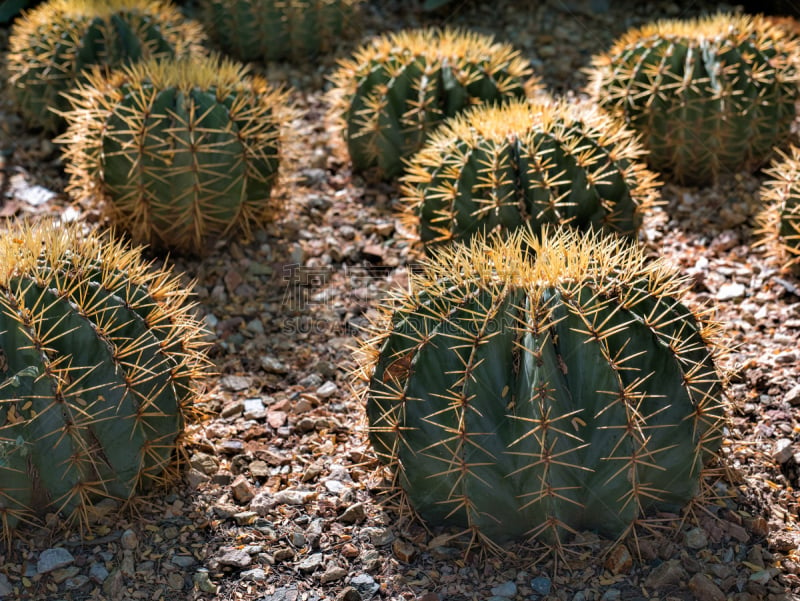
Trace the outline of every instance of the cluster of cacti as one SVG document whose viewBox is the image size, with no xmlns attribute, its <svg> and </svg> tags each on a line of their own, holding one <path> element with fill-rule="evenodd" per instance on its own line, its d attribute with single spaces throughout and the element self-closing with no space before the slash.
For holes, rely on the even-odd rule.
<svg viewBox="0 0 800 601">
<path fill-rule="evenodd" d="M 302 61 L 321 52 L 331 51 L 337 42 L 351 31 L 358 16 L 358 6 L 361 0 L 203 0 L 200 7 L 203 22 L 212 37 L 223 50 L 243 61 L 290 59 L 296 61 Z"/>
<path fill-rule="evenodd" d="M 425 245 L 448 242 L 492 231 L 509 232 L 524 224 L 537 229 L 544 223 L 574 226 L 581 229 L 600 228 L 626 235 L 634 235 L 641 224 L 643 213 L 656 201 L 655 179 L 642 162 L 643 153 L 631 131 L 590 104 L 543 98 L 537 101 L 512 101 L 500 106 L 479 106 L 445 122 L 410 161 L 402 180 L 407 220 Z"/>
<path fill-rule="evenodd" d="M 773 178 L 762 184 L 760 192 L 763 208 L 756 218 L 758 226 L 756 231 L 757 237 L 756 247 L 765 249 L 768 254 L 779 263 L 782 270 L 797 273 L 800 269 L 800 148 L 790 145 L 788 154 L 778 150 L 778 156 L 765 172 Z"/>
<path fill-rule="evenodd" d="M 234 231 L 249 233 L 251 226 L 262 224 L 272 216 L 271 192 L 278 175 L 281 158 L 281 130 L 292 114 L 283 91 L 270 87 L 261 77 L 251 76 L 241 64 L 212 57 L 190 60 L 147 61 L 116 70 L 109 76 L 94 72 L 72 96 L 73 110 L 64 114 L 70 126 L 59 141 L 66 144 L 65 153 L 70 180 L 69 191 L 75 198 L 97 197 L 111 221 L 129 233 L 134 241 L 189 252 L 203 253 L 220 237 Z"/>
<path fill-rule="evenodd" d="M 430 524 L 458 526 L 493 544 L 522 537 L 557 545 L 567 533 L 588 529 L 617 537 L 653 512 L 680 508 L 698 492 L 704 467 L 721 444 L 724 409 L 721 378 L 715 364 L 720 352 L 716 326 L 683 304 L 684 283 L 662 262 L 647 262 L 643 251 L 621 239 L 559 228 L 537 237 L 526 231 L 487 244 L 455 245 L 442 249 L 394 300 L 364 350 L 363 377 L 370 382 L 365 396 L 370 439 L 380 459 L 391 467 L 412 506 Z"/>
<path fill-rule="evenodd" d="M 405 31 L 379 36 L 358 50 L 351 59 L 342 61 L 331 79 L 334 87 L 331 94 L 332 112 L 343 129 L 350 157 L 356 170 L 376 168 L 383 177 L 392 178 L 403 170 L 403 161 L 420 149 L 430 132 L 444 119 L 480 102 L 492 103 L 529 95 L 542 88 L 529 66 L 510 45 L 497 43 L 489 36 L 457 30 L 424 29 Z"/>
<path fill-rule="evenodd" d="M 185 422 L 194 414 L 198 379 L 205 370 L 203 331 L 187 300 L 188 293 L 168 270 L 153 270 L 135 250 L 128 250 L 122 243 L 85 232 L 83 226 L 41 222 L 34 226 L 11 224 L 0 240 L 0 350 L 0 524 L 7 539 L 18 522 L 37 522 L 49 510 L 84 523 L 92 502 L 104 497 L 128 501 L 137 493 L 167 478 L 180 445 Z"/>
<path fill-rule="evenodd" d="M 773 148 L 787 139 L 796 114 L 795 105 L 798 99 L 798 42 L 783 29 L 760 17 L 720 14 L 694 20 L 672 20 L 662 21 L 631 30 L 619 39 L 609 51 L 595 57 L 588 91 L 601 106 L 625 121 L 642 136 L 642 144 L 648 149 L 650 165 L 656 170 L 668 172 L 677 182 L 703 184 L 714 181 L 719 174 L 756 169 L 768 160 Z"/>
<path fill-rule="evenodd" d="M 184 18 L 178 9 L 163 0 L 48 0 L 16 21 L 10 33 L 7 59 L 10 84 L 14 91 L 19 109 L 31 123 L 51 132 L 59 131 L 63 123 L 57 112 L 69 108 L 61 93 L 70 90 L 84 72 L 92 66 L 107 68 L 145 59 L 197 56 L 203 53 L 204 34 L 199 25 Z"/>
</svg>

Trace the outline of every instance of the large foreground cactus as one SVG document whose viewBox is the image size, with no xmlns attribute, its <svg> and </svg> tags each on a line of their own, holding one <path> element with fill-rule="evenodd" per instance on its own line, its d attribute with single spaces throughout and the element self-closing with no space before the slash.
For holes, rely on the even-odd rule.
<svg viewBox="0 0 800 601">
<path fill-rule="evenodd" d="M 765 172 L 772 179 L 766 180 L 759 191 L 764 206 L 756 218 L 757 226 L 755 247 L 765 249 L 768 255 L 774 259 L 784 271 L 800 274 L 800 148 L 791 144 L 788 152 L 778 151 L 776 158 Z"/>
<path fill-rule="evenodd" d="M 243 61 L 260 60 L 264 61 L 290 59 L 299 63 L 318 53 L 331 51 L 339 40 L 351 32 L 358 16 L 358 6 L 362 0 L 201 0 L 200 5 L 203 22 L 212 37 L 225 51 Z"/>
<path fill-rule="evenodd" d="M 511 101 L 501 106 L 480 105 L 444 122 L 432 135 L 421 151 L 412 157 L 402 179 L 405 208 L 404 215 L 410 229 L 417 230 L 423 244 L 430 245 L 468 238 L 476 234 L 497 231 L 507 233 L 525 224 L 538 230 L 545 222 L 582 229 L 599 228 L 625 235 L 636 235 L 644 215 L 656 200 L 656 178 L 645 167 L 643 150 L 638 144 L 632 131 L 589 104 L 542 98 L 535 101 Z"/>
<path fill-rule="evenodd" d="M 714 325 L 682 304 L 684 285 L 663 262 L 646 262 L 643 252 L 617 237 L 602 238 L 562 228 L 539 238 L 524 230 L 505 241 L 440 248 L 421 274 L 413 275 L 409 291 L 399 294 L 365 347 L 362 376 L 367 380 L 366 401 L 370 440 L 379 458 L 393 469 L 399 484 L 418 513 L 432 525 L 451 525 L 471 531 L 472 535 L 496 544 L 513 538 L 534 539 L 558 547 L 568 533 L 588 528 L 616 538 L 657 510 L 678 510 L 698 493 L 703 470 L 721 444 L 724 409 L 722 383 L 715 362 L 721 350 Z"/>
<path fill-rule="evenodd" d="M 129 233 L 135 241 L 184 252 L 204 253 L 219 238 L 233 232 L 248 232 L 269 220 L 273 213 L 272 190 L 278 177 L 282 153 L 281 133 L 293 114 L 286 102 L 286 93 L 270 87 L 264 79 L 250 75 L 244 65 L 210 56 L 199 60 L 148 61 L 118 70 L 107 77 L 95 72 L 72 96 L 73 110 L 65 114 L 70 127 L 59 141 L 65 143 L 66 169 L 70 176 L 69 192 L 75 199 L 98 199 L 111 221 Z"/>
<path fill-rule="evenodd" d="M 532 74 L 530 67 L 511 46 L 495 42 L 490 36 L 450 29 L 425 29 L 404 31 L 376 37 L 357 51 L 351 59 L 343 61 L 332 77 L 333 88 L 330 95 L 333 115 L 343 131 L 351 159 L 356 170 L 362 171 L 374 168 L 384 177 L 390 178 L 400 174 L 404 160 L 421 148 L 427 136 L 444 118 L 451 117 L 468 107 L 484 102 L 495 103 L 541 91 L 543 86 Z"/>
<path fill-rule="evenodd" d="M 594 58 L 588 91 L 602 107 L 623 119 L 642 136 L 642 142 L 649 151 L 649 162 L 654 169 L 670 173 L 679 183 L 710 184 L 719 174 L 759 168 L 769 157 L 773 148 L 787 140 L 796 112 L 795 105 L 798 99 L 798 39 L 761 17 L 721 14 L 693 20 L 665 20 L 629 31 L 617 41 L 609 51 Z"/>
<path fill-rule="evenodd" d="M 85 70 L 93 66 L 108 68 L 146 59 L 161 59 L 204 54 L 203 43 L 205 37 L 199 25 L 184 18 L 178 9 L 165 0 L 49 0 L 26 14 L 15 22 L 10 34 L 8 61 L 9 83 L 16 97 L 18 107 L 29 122 L 52 133 L 62 129 L 63 122 L 57 113 L 69 107 L 62 93 L 72 88 Z"/>
<path fill-rule="evenodd" d="M 201 379 L 206 366 L 202 328 L 187 300 L 188 292 L 169 271 L 153 269 L 142 260 L 138 251 L 82 231 L 82 226 L 47 223 L 32 226 L 14 224 L 0 236 L 0 385 L 0 526 L 6 539 L 20 522 L 37 522 L 49 510 L 85 524 L 91 503 L 103 497 L 125 501 L 169 477 L 187 420 L 192 417 Z"/>
</svg>

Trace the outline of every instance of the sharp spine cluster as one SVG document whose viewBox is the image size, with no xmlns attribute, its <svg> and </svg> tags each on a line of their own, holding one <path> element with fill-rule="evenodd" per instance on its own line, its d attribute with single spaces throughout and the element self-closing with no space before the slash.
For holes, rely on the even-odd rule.
<svg viewBox="0 0 800 601">
<path fill-rule="evenodd" d="M 788 139 L 798 97 L 800 42 L 784 30 L 757 16 L 719 14 L 693 20 L 665 20 L 631 30 L 619 39 L 608 52 L 594 57 L 587 92 L 604 108 L 624 120 L 642 136 L 642 142 L 649 152 L 650 166 L 657 170 L 667 172 L 678 182 L 702 185 L 714 181 L 719 174 L 759 168 L 769 157 L 773 147 Z"/>
</svg>

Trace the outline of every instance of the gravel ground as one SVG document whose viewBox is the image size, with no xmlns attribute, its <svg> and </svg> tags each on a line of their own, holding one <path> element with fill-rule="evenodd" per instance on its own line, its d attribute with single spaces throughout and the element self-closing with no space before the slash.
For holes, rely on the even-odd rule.
<svg viewBox="0 0 800 601">
<path fill-rule="evenodd" d="M 800 446 L 800 381 L 800 284 L 750 248 L 761 175 L 738 174 L 708 188 L 663 187 L 664 204 L 648 221 L 641 238 L 654 255 L 668 256 L 693 282 L 691 302 L 717 304 L 717 316 L 735 347 L 724 367 L 730 374 L 731 425 L 725 447 L 727 469 L 723 478 L 708 482 L 719 498 L 683 516 L 664 514 L 662 531 L 620 544 L 583 533 L 569 569 L 556 570 L 549 555 L 532 565 L 531 550 L 516 549 L 519 559 L 463 555 L 444 532 L 432 532 L 382 502 L 381 479 L 366 440 L 362 410 L 348 375 L 360 331 L 388 289 L 403 284 L 419 254 L 407 243 L 394 211 L 399 194 L 394 184 L 369 182 L 351 173 L 338 136 L 325 119 L 324 76 L 335 64 L 332 56 L 312 65 L 255 65 L 273 81 L 288 84 L 301 115 L 292 126 L 297 157 L 293 181 L 282 188 L 285 214 L 252 240 L 223 243 L 204 259 L 169 259 L 194 287 L 201 313 L 213 334 L 212 358 L 219 373 L 212 381 L 207 408 L 213 417 L 194 428 L 184 480 L 131 516 L 103 503 L 95 532 L 83 540 L 61 527 L 52 515 L 51 530 L 20 533 L 9 550 L 0 550 L 0 598 L 74 601 L 86 599 L 314 601 L 383 599 L 429 601 L 552 599 L 571 601 L 800 599 L 800 533 L 797 529 Z M 592 12 L 588 2 L 452 2 L 436 14 L 421 13 L 387 0 L 365 6 L 365 37 L 380 30 L 436 23 L 468 26 L 516 44 L 555 93 L 575 93 L 585 81 L 580 69 L 625 29 L 656 17 L 687 16 L 725 6 L 710 3 L 612 2 L 608 12 Z M 99 220 L 95 208 L 67 202 L 58 150 L 49 140 L 25 130 L 5 99 L 0 107 L 1 216 L 58 214 L 65 219 Z"/>
</svg>

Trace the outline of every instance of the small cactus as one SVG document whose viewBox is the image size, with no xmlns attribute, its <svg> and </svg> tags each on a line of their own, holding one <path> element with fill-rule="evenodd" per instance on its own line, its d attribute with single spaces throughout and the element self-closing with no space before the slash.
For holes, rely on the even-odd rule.
<svg viewBox="0 0 800 601">
<path fill-rule="evenodd" d="M 281 133 L 285 122 L 294 116 L 283 91 L 272 89 L 262 78 L 248 75 L 247 68 L 230 60 L 206 57 L 193 60 L 149 61 L 122 68 L 107 76 L 95 71 L 71 97 L 74 109 L 64 114 L 70 126 L 58 141 L 65 144 L 66 171 L 71 175 L 68 190 L 74 198 L 97 198 L 111 221 L 130 234 L 134 241 L 188 253 L 204 253 L 216 239 L 239 230 L 246 234 L 271 219 L 274 208 L 271 197 L 281 162 Z"/>
<path fill-rule="evenodd" d="M 569 533 L 587 529 L 618 538 L 659 510 L 676 511 L 699 494 L 704 469 L 720 448 L 724 415 L 723 382 L 716 365 L 722 349 L 715 324 L 682 303 L 686 286 L 663 261 L 648 262 L 643 251 L 619 237 L 555 228 L 536 236 L 523 229 L 503 240 L 440 247 L 421 273 L 413 274 L 408 291 L 400 292 L 371 330 L 372 337 L 362 350 L 360 377 L 364 382 L 370 441 L 379 459 L 390 467 L 410 504 L 430 525 L 455 526 L 494 546 L 513 539 L 537 540 L 558 552 Z"/>
<path fill-rule="evenodd" d="M 69 107 L 62 93 L 71 89 L 89 67 L 96 65 L 107 68 L 149 58 L 159 59 L 203 54 L 204 35 L 199 25 L 185 19 L 177 8 L 163 0 L 48 0 L 15 21 L 9 37 L 9 53 L 7 59 L 10 85 L 14 92 L 19 109 L 30 123 L 52 133 L 62 130 L 63 122 L 58 113 Z"/>
<path fill-rule="evenodd" d="M 33 225 L 13 222 L 0 238 L 0 262 L 4 267 L 0 276 L 0 526 L 7 541 L 18 523 L 35 523 L 50 510 L 86 526 L 91 505 L 99 499 L 135 500 L 136 495 L 168 479 L 181 446 L 185 423 L 198 412 L 194 405 L 206 367 L 204 333 L 187 300 L 189 293 L 168 270 L 153 268 L 142 260 L 139 251 L 126 248 L 121 242 L 86 233 L 79 224 L 61 225 L 50 222 Z"/>
<path fill-rule="evenodd" d="M 800 148 L 791 144 L 787 153 L 777 149 L 777 156 L 765 173 L 773 178 L 761 185 L 760 196 L 764 206 L 756 218 L 757 226 L 756 232 L 757 240 L 754 247 L 765 249 L 768 255 L 779 263 L 781 270 L 800 275 Z"/>
<path fill-rule="evenodd" d="M 634 235 L 641 224 L 644 213 L 655 203 L 657 183 L 642 161 L 644 152 L 636 141 L 634 133 L 590 104 L 543 99 L 538 101 L 512 101 L 500 106 L 480 105 L 446 121 L 429 139 L 421 151 L 412 157 L 402 179 L 406 221 L 410 229 L 417 229 L 423 243 L 429 245 L 468 238 L 478 233 L 498 231 L 507 233 L 525 224 L 538 231 L 544 223 L 568 225 L 582 229 L 599 228 L 625 235 Z"/>
<path fill-rule="evenodd" d="M 362 0 L 202 0 L 200 4 L 202 20 L 210 35 L 224 51 L 243 61 L 272 61 L 288 59 L 299 62 L 323 52 L 330 52 L 339 40 L 350 32 L 358 16 L 358 6 Z"/>
<path fill-rule="evenodd" d="M 458 30 L 425 29 L 403 31 L 377 37 L 357 51 L 351 59 L 342 61 L 331 79 L 333 86 L 331 94 L 332 113 L 343 131 L 350 157 L 356 170 L 363 171 L 376 168 L 383 178 L 396 177 L 403 170 L 403 161 L 419 150 L 430 132 L 444 119 L 480 102 L 499 102 L 541 91 L 542 87 L 527 64 L 510 45 L 495 43 L 492 37 Z"/>
<path fill-rule="evenodd" d="M 774 26 L 762 17 L 719 14 L 693 20 L 666 20 L 631 30 L 619 39 L 609 51 L 594 58 L 588 91 L 603 108 L 623 119 L 641 135 L 652 168 L 669 173 L 678 182 L 702 185 L 712 182 L 719 174 L 759 168 L 768 159 L 773 147 L 787 140 L 796 112 L 799 74 L 797 68 L 800 43 L 783 28 Z"/>
</svg>

